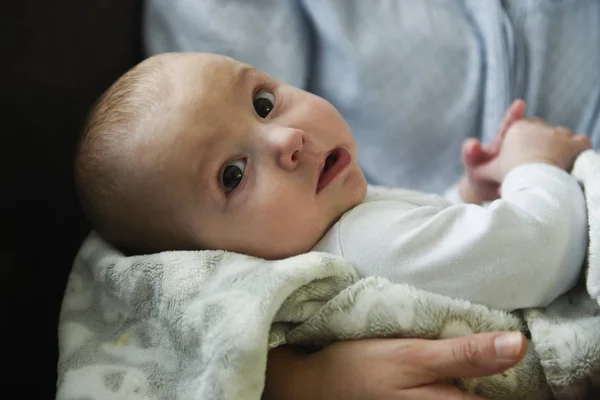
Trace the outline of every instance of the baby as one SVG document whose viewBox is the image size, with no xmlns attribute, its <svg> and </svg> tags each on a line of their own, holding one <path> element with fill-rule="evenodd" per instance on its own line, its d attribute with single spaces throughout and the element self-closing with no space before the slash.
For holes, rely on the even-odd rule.
<svg viewBox="0 0 600 400">
<path fill-rule="evenodd" d="M 377 275 L 433 292 L 507 310 L 546 305 L 575 284 L 586 252 L 587 232 L 585 201 L 580 186 L 568 173 L 578 153 L 591 147 L 587 137 L 531 119 L 515 122 L 504 136 L 501 151 L 487 166 L 489 175 L 501 182 L 502 197 L 486 207 L 472 204 L 454 204 L 440 196 L 399 189 L 369 188 L 357 161 L 357 150 L 349 126 L 335 108 L 324 99 L 281 82 L 249 66 L 219 55 L 191 53 L 168 53 L 148 58 L 119 79 L 96 103 L 85 126 L 76 159 L 76 180 L 83 208 L 98 233 L 129 254 L 175 250 L 220 249 L 271 259 L 283 258 L 315 250 L 344 256 L 362 275 Z"/>
</svg>

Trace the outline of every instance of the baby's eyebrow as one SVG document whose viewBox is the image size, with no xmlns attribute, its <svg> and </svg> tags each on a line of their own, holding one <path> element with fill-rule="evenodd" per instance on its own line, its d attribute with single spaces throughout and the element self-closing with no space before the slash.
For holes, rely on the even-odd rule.
<svg viewBox="0 0 600 400">
<path fill-rule="evenodd" d="M 254 67 L 247 65 L 243 65 L 235 74 L 233 86 L 235 91 L 242 89 L 247 81 L 249 76 L 257 71 Z"/>
</svg>

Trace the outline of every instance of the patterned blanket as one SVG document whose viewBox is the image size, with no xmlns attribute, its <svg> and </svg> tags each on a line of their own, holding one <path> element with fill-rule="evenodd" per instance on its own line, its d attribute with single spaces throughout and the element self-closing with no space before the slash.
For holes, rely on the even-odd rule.
<svg viewBox="0 0 600 400">
<path fill-rule="evenodd" d="M 58 400 L 94 399 L 260 399 L 263 388 L 268 349 L 287 343 L 318 349 L 340 339 L 375 337 L 410 337 L 441 338 L 495 330 L 522 330 L 530 335 L 530 350 L 523 362 L 505 373 L 483 378 L 456 380 L 455 385 L 490 399 L 591 399 L 600 389 L 600 232 L 600 154 L 590 150 L 578 157 L 573 173 L 584 186 L 587 200 L 590 231 L 588 262 L 579 285 L 544 309 L 531 309 L 511 314 L 430 293 L 375 277 L 361 278 L 345 259 L 314 252 L 279 261 L 267 261 L 243 255 L 219 251 L 171 252 L 132 257 L 126 257 L 92 232 L 83 244 L 75 260 L 63 301 L 59 329 Z"/>
</svg>

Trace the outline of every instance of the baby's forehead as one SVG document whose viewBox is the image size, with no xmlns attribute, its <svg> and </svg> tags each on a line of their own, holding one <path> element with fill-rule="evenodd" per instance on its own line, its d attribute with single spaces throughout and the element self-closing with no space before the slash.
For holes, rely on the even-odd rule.
<svg viewBox="0 0 600 400">
<path fill-rule="evenodd" d="M 177 60 L 167 72 L 173 88 L 167 101 L 172 107 L 176 114 L 187 119 L 193 118 L 198 124 L 210 120 L 218 123 L 223 118 L 232 118 L 231 107 L 241 99 L 245 99 L 249 87 L 248 83 L 253 79 L 248 79 L 248 71 L 256 71 L 252 67 L 227 57 L 215 55 L 194 54 Z"/>
<path fill-rule="evenodd" d="M 219 138 L 224 139 L 223 132 L 228 132 L 233 124 L 239 123 L 236 111 L 239 104 L 250 102 L 253 78 L 249 78 L 248 72 L 257 70 L 248 65 L 220 55 L 193 53 L 181 53 L 155 58 L 162 65 L 161 72 L 165 82 L 165 90 L 161 90 L 160 95 L 156 98 L 155 109 L 147 125 L 148 133 L 154 132 L 159 139 L 162 147 L 175 147 L 194 148 L 211 143 Z"/>
<path fill-rule="evenodd" d="M 153 123 L 158 130 L 163 133 L 165 139 L 178 141 L 184 138 L 194 137 L 194 141 L 206 139 L 217 130 L 221 131 L 223 127 L 232 116 L 231 109 L 232 105 L 238 96 L 238 88 L 236 88 L 236 81 L 242 71 L 251 67 L 226 57 L 212 55 L 192 54 L 170 60 L 164 71 L 170 87 L 163 98 L 157 100 L 162 103 L 160 112 L 156 113 Z"/>
<path fill-rule="evenodd" d="M 243 71 L 251 68 L 250 66 L 225 56 L 212 54 L 192 53 L 173 60 L 171 67 L 166 71 L 173 80 L 178 84 L 185 87 L 202 87 L 208 89 L 228 86 L 234 84 L 237 78 Z"/>
</svg>

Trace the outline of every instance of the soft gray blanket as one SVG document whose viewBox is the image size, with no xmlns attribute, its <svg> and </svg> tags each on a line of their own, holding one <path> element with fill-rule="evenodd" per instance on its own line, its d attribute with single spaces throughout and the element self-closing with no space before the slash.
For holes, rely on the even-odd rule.
<svg viewBox="0 0 600 400">
<path fill-rule="evenodd" d="M 589 264 L 579 286 L 544 309 L 525 310 L 518 314 L 510 314 L 430 293 L 375 277 L 361 278 L 344 259 L 315 252 L 279 261 L 267 261 L 247 256 L 219 251 L 171 252 L 127 258 L 93 233 L 84 242 L 75 260 L 64 297 L 59 327 L 58 400 L 90 399 L 260 399 L 264 383 L 267 353 L 270 348 L 286 343 L 299 344 L 315 350 L 339 339 L 371 337 L 413 337 L 440 338 L 494 330 L 519 329 L 531 332 L 530 352 L 522 363 L 506 373 L 486 378 L 459 380 L 455 384 L 469 391 L 494 399 L 572 399 L 593 398 L 600 388 L 600 259 L 600 155 L 591 150 L 579 156 L 573 173 L 585 186 L 590 225 Z"/>
</svg>

